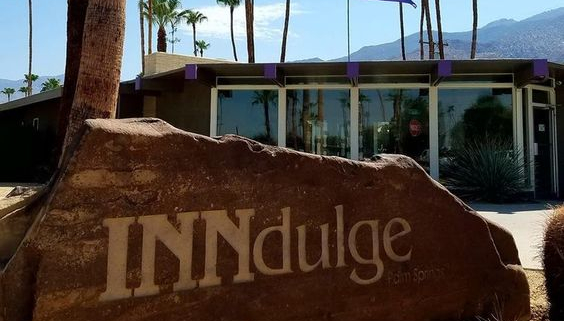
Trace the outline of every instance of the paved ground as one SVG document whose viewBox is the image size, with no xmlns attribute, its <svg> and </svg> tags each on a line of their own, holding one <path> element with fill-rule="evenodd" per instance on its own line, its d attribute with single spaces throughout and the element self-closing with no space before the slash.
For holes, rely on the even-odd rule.
<svg viewBox="0 0 564 321">
<path fill-rule="evenodd" d="M 537 203 L 515 204 L 494 204 L 474 203 L 468 204 L 486 218 L 497 223 L 512 232 L 518 248 L 520 257 L 522 264 L 525 268 L 536 269 L 542 269 L 540 254 L 542 243 L 542 237 L 546 219 L 551 213 L 550 208 L 559 205 L 557 202 L 541 202 Z"/>
</svg>

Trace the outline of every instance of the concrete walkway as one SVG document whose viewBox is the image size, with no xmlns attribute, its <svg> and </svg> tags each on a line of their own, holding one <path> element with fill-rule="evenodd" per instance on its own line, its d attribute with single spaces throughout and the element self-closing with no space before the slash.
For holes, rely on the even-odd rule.
<svg viewBox="0 0 564 321">
<path fill-rule="evenodd" d="M 536 269 L 542 269 L 542 261 L 540 255 L 542 248 L 543 233 L 547 217 L 552 214 L 550 209 L 561 204 L 554 202 L 539 202 L 537 203 L 511 204 L 498 204 L 470 203 L 469 205 L 484 217 L 502 226 L 507 229 L 512 233 L 516 243 L 523 268 Z"/>
</svg>

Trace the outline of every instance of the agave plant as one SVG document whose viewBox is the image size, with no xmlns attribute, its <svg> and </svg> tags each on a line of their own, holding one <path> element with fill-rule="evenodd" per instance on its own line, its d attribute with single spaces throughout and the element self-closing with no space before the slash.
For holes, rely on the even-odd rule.
<svg viewBox="0 0 564 321">
<path fill-rule="evenodd" d="M 441 167 L 441 176 L 445 185 L 461 197 L 492 202 L 504 202 L 514 198 L 525 189 L 525 163 L 519 152 L 514 149 L 512 142 L 499 139 L 485 139 L 468 143 L 452 151 L 450 156 Z"/>
</svg>

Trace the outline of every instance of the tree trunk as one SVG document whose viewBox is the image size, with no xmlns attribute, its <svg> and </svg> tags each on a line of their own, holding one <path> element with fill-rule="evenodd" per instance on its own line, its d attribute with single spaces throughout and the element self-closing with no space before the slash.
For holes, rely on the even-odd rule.
<svg viewBox="0 0 564 321">
<path fill-rule="evenodd" d="M 435 57 L 434 47 L 435 45 L 433 39 L 432 21 L 431 18 L 429 0 L 424 0 L 425 6 L 425 10 L 426 24 L 428 37 L 429 47 L 429 59 L 434 59 Z"/>
<path fill-rule="evenodd" d="M 303 96 L 302 119 L 302 125 L 304 148 L 304 152 L 312 152 L 311 140 L 312 132 L 312 128 L 310 122 L 311 118 L 310 111 L 310 89 L 303 89 Z"/>
<path fill-rule="evenodd" d="M 68 125 L 71 110 L 75 94 L 76 87 L 80 64 L 80 58 L 82 50 L 83 35 L 85 19 L 89 0 L 68 0 L 67 27 L 67 38 L 66 61 L 64 84 L 62 91 L 61 103 L 59 109 L 59 119 L 57 135 L 57 141 L 55 153 L 57 157 L 61 155 Z"/>
<path fill-rule="evenodd" d="M 400 19 L 400 28 L 401 48 L 402 58 L 405 62 L 406 58 L 405 39 L 404 19 L 403 8 L 403 3 L 401 2 L 399 3 Z"/>
<path fill-rule="evenodd" d="M 423 28 L 424 24 L 425 14 L 425 10 L 423 0 L 421 3 L 421 10 L 420 25 L 419 34 L 420 54 L 420 59 L 423 60 L 425 59 L 424 50 Z"/>
<path fill-rule="evenodd" d="M 477 0 L 473 0 L 473 25 L 472 36 L 471 55 L 471 59 L 475 59 L 476 58 L 477 46 L 477 38 L 478 18 L 478 7 Z"/>
<path fill-rule="evenodd" d="M 148 54 L 152 54 L 153 32 L 152 33 L 153 21 L 152 1 L 153 0 L 147 0 L 148 6 Z"/>
<path fill-rule="evenodd" d="M 234 6 L 230 6 L 230 29 L 232 46 L 234 58 L 235 61 L 238 61 L 236 49 L 236 45 L 234 35 L 234 11 L 235 7 Z"/>
<path fill-rule="evenodd" d="M 282 43 L 281 54 L 280 62 L 282 63 L 285 62 L 287 41 L 289 23 L 290 13 L 290 4 L 291 0 L 286 0 L 286 4 L 285 19 L 283 33 Z"/>
<path fill-rule="evenodd" d="M 250 63 L 255 63 L 254 32 L 254 0 L 245 0 L 246 22 L 247 43 L 248 61 Z"/>
<path fill-rule="evenodd" d="M 438 39 L 439 55 L 441 60 L 444 60 L 445 58 L 444 45 L 442 27 L 441 15 L 440 4 L 440 0 L 435 0 L 436 13 L 437 21 L 438 35 Z"/>
<path fill-rule="evenodd" d="M 192 23 L 193 33 L 193 40 L 194 56 L 196 56 L 197 58 L 198 54 L 196 42 L 196 27 L 195 23 Z"/>
<path fill-rule="evenodd" d="M 27 83 L 28 87 L 28 91 L 27 95 L 30 96 L 32 93 L 32 82 L 33 84 L 32 75 L 32 51 L 33 47 L 32 40 L 32 0 L 28 0 L 29 18 L 29 50 L 28 71 L 28 78 Z"/>
<path fill-rule="evenodd" d="M 160 52 L 166 52 L 167 48 L 166 37 L 166 31 L 164 27 L 165 26 L 159 26 L 158 32 L 157 37 L 158 35 L 157 42 L 157 51 Z"/>
<path fill-rule="evenodd" d="M 140 2 L 139 6 L 140 22 L 140 32 L 141 52 L 141 68 L 142 66 L 141 73 L 144 74 L 145 72 L 145 64 L 144 60 L 145 52 L 145 34 L 144 25 L 143 6 L 143 2 Z"/>
<path fill-rule="evenodd" d="M 84 26 L 84 32 L 80 62 L 75 94 L 70 114 L 63 152 L 63 158 L 66 148 L 70 145 L 86 119 L 95 118 L 111 118 L 115 117 L 119 88 L 125 29 L 125 0 L 89 0 Z"/>
</svg>

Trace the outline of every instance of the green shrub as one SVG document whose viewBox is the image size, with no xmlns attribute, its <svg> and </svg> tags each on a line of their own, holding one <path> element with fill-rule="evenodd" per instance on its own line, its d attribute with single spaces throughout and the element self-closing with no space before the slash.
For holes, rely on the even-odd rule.
<svg viewBox="0 0 564 321">
<path fill-rule="evenodd" d="M 502 202 L 515 199 L 514 198 L 525 189 L 525 163 L 514 148 L 512 143 L 496 139 L 487 139 L 466 144 L 462 147 L 452 150 L 449 157 L 441 163 L 441 177 L 446 186 L 461 197 L 492 202 Z"/>
<path fill-rule="evenodd" d="M 559 207 L 554 210 L 554 214 L 549 219 L 546 227 L 544 236 L 543 253 L 542 255 L 545 275 L 545 282 L 547 295 L 550 305 L 549 315 L 551 320 L 564 320 L 564 207 Z"/>
</svg>

